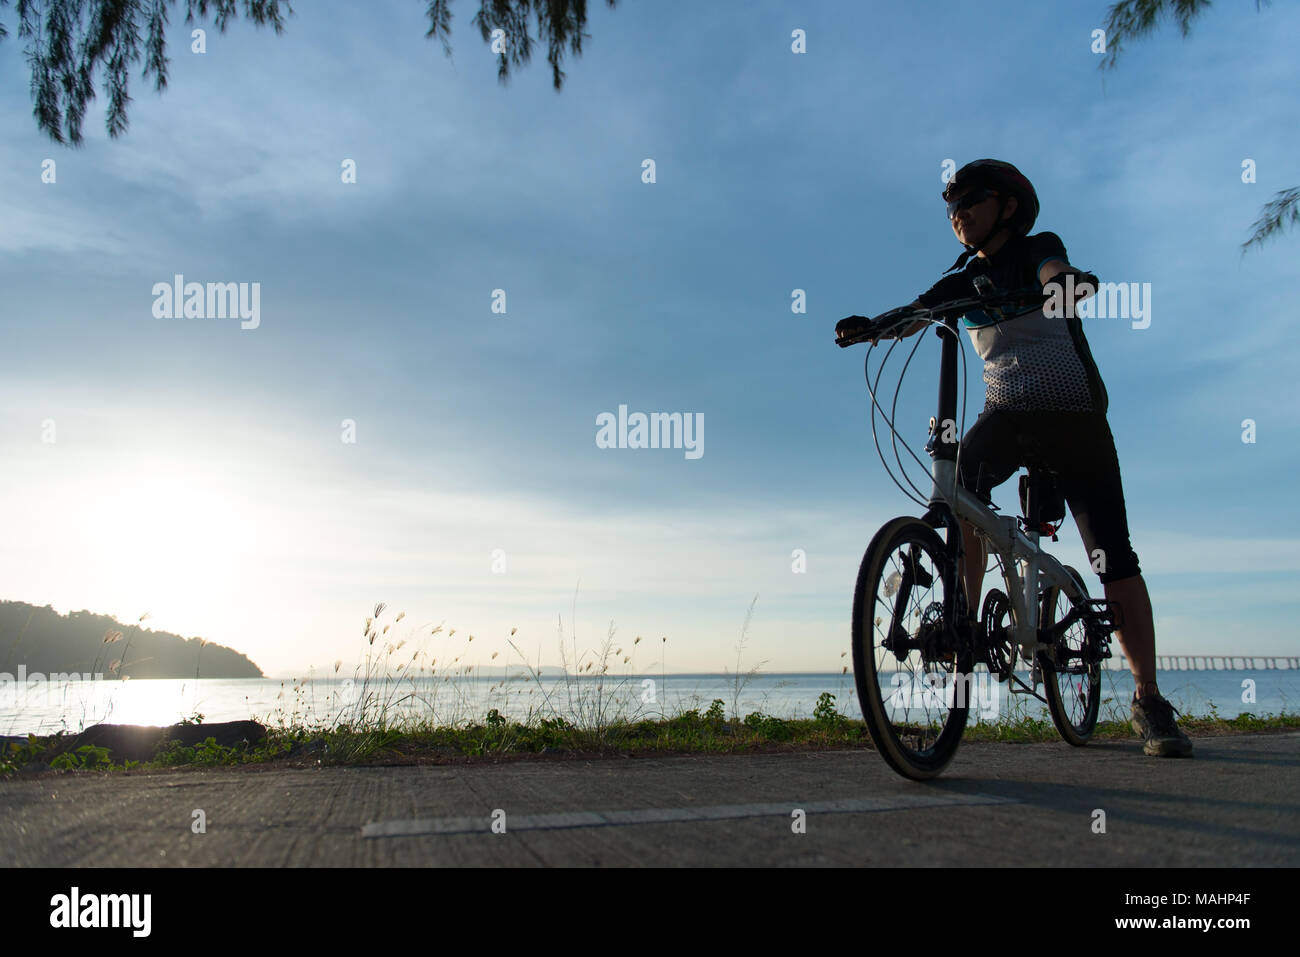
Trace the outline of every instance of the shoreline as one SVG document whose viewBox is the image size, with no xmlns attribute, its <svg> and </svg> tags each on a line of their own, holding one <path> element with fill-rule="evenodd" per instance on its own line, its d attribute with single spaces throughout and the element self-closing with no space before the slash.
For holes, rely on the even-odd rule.
<svg viewBox="0 0 1300 957">
<path fill-rule="evenodd" d="M 265 735 L 253 744 L 246 739 L 227 746 L 203 733 L 219 726 L 182 725 L 187 743 L 175 740 L 158 748 L 152 760 L 114 761 L 108 749 L 87 744 L 73 751 L 59 747 L 73 740 L 67 736 L 29 737 L 23 746 L 11 739 L 0 758 L 0 781 L 58 774 L 123 774 L 190 768 L 313 769 L 324 767 L 383 767 L 437 765 L 467 765 L 535 760 L 604 760 L 691 755 L 732 755 L 874 749 L 864 722 L 825 711 L 819 719 L 789 721 L 755 712 L 743 720 L 725 719 L 717 707 L 705 713 L 690 711 L 659 721 L 619 722 L 582 728 L 558 718 L 525 724 L 508 721 L 492 711 L 483 722 L 459 727 L 413 726 L 405 727 L 255 727 Z M 1255 715 L 1247 713 L 1230 719 L 1213 715 L 1185 715 L 1179 724 L 1192 739 L 1300 732 L 1300 714 Z M 1062 741 L 1051 721 L 1021 715 L 967 726 L 962 746 L 990 743 L 1030 744 Z M 1098 721 L 1092 741 L 1138 740 L 1125 719 Z"/>
</svg>

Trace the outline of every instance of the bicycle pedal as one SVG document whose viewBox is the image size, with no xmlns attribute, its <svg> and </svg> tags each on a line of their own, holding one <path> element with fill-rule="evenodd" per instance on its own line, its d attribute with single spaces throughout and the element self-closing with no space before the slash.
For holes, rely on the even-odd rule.
<svg viewBox="0 0 1300 957">
<path fill-rule="evenodd" d="M 1096 653 L 1088 655 L 1088 663 L 1097 662 L 1113 657 L 1109 643 L 1109 632 L 1097 634 L 1089 634 L 1093 639 L 1092 646 Z"/>
<path fill-rule="evenodd" d="M 1105 599 L 1088 599 L 1086 603 L 1081 606 L 1080 611 L 1090 625 L 1110 632 L 1122 627 L 1122 613 L 1119 604 Z"/>
</svg>

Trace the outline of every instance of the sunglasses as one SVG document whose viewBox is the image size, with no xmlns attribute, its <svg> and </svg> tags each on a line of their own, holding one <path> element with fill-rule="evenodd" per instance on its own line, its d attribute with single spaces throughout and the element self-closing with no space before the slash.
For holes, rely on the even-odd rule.
<svg viewBox="0 0 1300 957">
<path fill-rule="evenodd" d="M 950 220 L 954 218 L 958 212 L 978 204 L 991 197 L 999 195 L 997 191 L 986 188 L 971 191 L 959 199 L 947 201 L 947 215 Z"/>
</svg>

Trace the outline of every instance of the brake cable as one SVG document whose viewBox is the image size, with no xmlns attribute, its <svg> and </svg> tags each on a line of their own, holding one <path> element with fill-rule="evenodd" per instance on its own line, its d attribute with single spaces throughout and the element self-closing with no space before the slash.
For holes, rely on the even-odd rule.
<svg viewBox="0 0 1300 957">
<path fill-rule="evenodd" d="M 869 363 L 874 344 L 868 349 L 864 364 L 864 373 L 872 403 L 870 418 L 873 440 L 880 461 L 887 474 L 903 494 L 923 509 L 929 505 L 922 492 L 908 476 L 898 448 L 898 440 L 903 437 L 894 425 L 899 397 L 906 372 L 921 343 L 920 339 L 915 343 L 899 375 L 889 415 L 886 414 L 877 397 L 880 380 L 893 351 L 901 340 L 895 339 L 883 358 L 873 387 Z M 912 320 L 925 322 L 928 328 L 937 325 L 940 335 L 949 330 L 955 337 L 959 348 L 962 403 L 960 417 L 960 432 L 965 431 L 968 378 L 965 341 L 955 330 L 951 330 L 940 320 L 933 318 Z M 880 447 L 875 415 L 877 408 L 890 430 L 892 445 L 900 474 L 916 494 L 912 494 L 899 482 Z M 904 438 L 904 447 L 915 462 L 929 473 L 929 468 L 907 444 Z M 954 467 L 959 467 L 961 448 L 959 443 Z M 942 423 L 937 423 L 937 428 L 942 428 Z"/>
</svg>

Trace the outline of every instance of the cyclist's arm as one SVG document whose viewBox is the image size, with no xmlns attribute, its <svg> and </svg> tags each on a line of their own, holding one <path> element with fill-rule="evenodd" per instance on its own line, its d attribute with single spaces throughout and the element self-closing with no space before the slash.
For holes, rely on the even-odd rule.
<svg viewBox="0 0 1300 957">
<path fill-rule="evenodd" d="M 1064 258 L 1054 258 L 1048 260 L 1039 267 L 1039 281 L 1044 287 L 1055 278 L 1071 272 L 1075 275 L 1076 303 L 1096 293 L 1097 277 L 1071 266 Z"/>
<path fill-rule="evenodd" d="M 1038 264 L 1035 271 L 1040 284 L 1045 284 L 1059 274 L 1072 268 L 1069 264 L 1067 251 L 1059 236 L 1052 232 L 1044 232 L 1026 238 L 1026 254 L 1031 257 L 1030 261 Z"/>
<path fill-rule="evenodd" d="M 1045 285 L 1059 274 L 1066 271 L 1070 268 L 1068 262 L 1061 258 L 1053 258 L 1041 265 L 1039 269 L 1038 276 L 1040 283 Z"/>
<path fill-rule="evenodd" d="M 908 337 L 925 329 L 928 323 L 924 321 L 917 321 L 905 326 L 900 327 L 896 335 L 900 339 Z M 909 304 L 911 307 L 919 309 L 924 307 L 919 299 Z"/>
<path fill-rule="evenodd" d="M 1064 245 L 1055 233 L 1045 232 L 1030 238 L 1032 254 L 1038 262 L 1037 275 L 1040 284 L 1044 286 L 1054 280 L 1062 284 L 1067 283 L 1067 274 L 1073 274 L 1074 278 L 1076 303 L 1096 293 L 1098 277 L 1071 265 Z"/>
<path fill-rule="evenodd" d="M 973 292 L 970 279 L 963 272 L 955 275 L 945 275 L 927 290 L 919 295 L 910 305 L 914 308 L 927 308 L 956 299 L 970 296 Z M 901 339 L 926 329 L 928 322 L 918 321 L 901 327 L 897 335 Z"/>
</svg>

